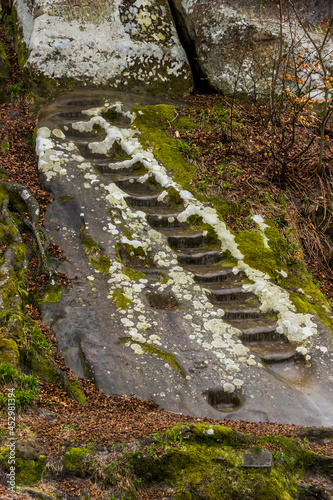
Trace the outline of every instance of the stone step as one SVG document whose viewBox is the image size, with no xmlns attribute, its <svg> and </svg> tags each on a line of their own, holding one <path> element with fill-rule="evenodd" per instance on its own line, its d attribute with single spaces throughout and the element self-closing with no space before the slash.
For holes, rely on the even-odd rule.
<svg viewBox="0 0 333 500">
<path fill-rule="evenodd" d="M 169 208 L 164 208 L 159 208 L 157 214 L 157 210 L 149 209 L 145 209 L 144 211 L 147 215 L 147 221 L 151 227 L 158 230 L 162 229 L 175 228 L 181 228 L 186 229 L 186 222 L 182 222 L 178 221 L 177 216 L 181 212 L 178 210 L 173 210 Z"/>
<path fill-rule="evenodd" d="M 207 250 L 189 249 L 185 252 L 177 252 L 177 256 L 178 262 L 182 265 L 187 266 L 200 265 L 198 266 L 209 264 L 213 264 L 219 262 L 221 259 L 221 249 L 215 250 Z"/>
<path fill-rule="evenodd" d="M 79 95 L 74 97 L 60 98 L 59 103 L 62 107 L 71 108 L 88 109 L 100 106 L 104 104 L 104 100 L 103 96 L 90 96 L 92 97 L 82 96 Z"/>
<path fill-rule="evenodd" d="M 263 328 L 276 329 L 276 322 L 273 321 L 262 316 L 263 317 L 257 318 L 249 318 L 229 319 L 228 322 L 230 325 L 244 332 L 251 330 L 255 328 Z M 280 333 L 280 339 L 285 338 Z"/>
<path fill-rule="evenodd" d="M 130 195 L 126 197 L 126 201 L 128 205 L 134 208 L 145 208 L 156 207 L 165 206 L 165 202 L 164 204 L 162 200 L 158 200 L 161 193 L 157 193 L 155 194 L 143 196 L 136 196 Z"/>
<path fill-rule="evenodd" d="M 106 157 L 102 159 L 92 159 L 88 160 L 92 163 L 94 169 L 97 173 L 101 175 L 110 177 L 110 181 L 114 182 L 121 177 L 127 174 L 129 176 L 133 173 L 134 165 L 123 164 L 121 163 L 114 163 L 111 158 Z"/>
<path fill-rule="evenodd" d="M 223 318 L 225 321 L 230 322 L 231 320 L 244 319 L 258 319 L 263 317 L 263 314 L 260 309 L 261 305 L 259 301 L 255 301 L 248 303 L 245 301 L 231 301 L 233 302 L 227 303 L 214 304 L 224 310 L 225 314 Z"/>
<path fill-rule="evenodd" d="M 299 356 L 299 353 L 294 349 L 292 345 L 285 341 L 280 342 L 266 343 L 262 343 L 251 346 L 251 350 L 260 356 L 263 362 L 267 364 L 274 364 L 281 363 L 289 361 L 294 361 L 295 358 Z"/>
<path fill-rule="evenodd" d="M 262 342 L 269 341 L 281 341 L 284 337 L 276 331 L 276 324 L 270 326 L 261 326 L 245 329 L 242 330 L 242 336 L 241 338 L 244 343 Z"/>
<path fill-rule="evenodd" d="M 82 109 L 78 108 L 79 109 L 72 109 L 64 108 L 66 109 L 55 111 L 51 116 L 52 118 L 61 121 L 69 121 L 67 122 L 71 123 L 74 121 L 89 121 L 89 117 L 85 114 L 82 113 Z"/>
<path fill-rule="evenodd" d="M 242 277 L 244 273 L 233 274 L 233 267 L 227 267 L 225 268 L 213 268 L 199 273 L 195 270 L 192 271 L 197 274 L 195 274 L 194 279 L 197 283 L 203 286 L 214 285 L 226 281 L 233 281 L 237 279 Z"/>
<path fill-rule="evenodd" d="M 241 286 L 231 286 L 231 284 L 218 284 L 219 288 L 212 290 L 211 289 L 207 290 L 207 296 L 212 303 L 221 302 L 238 301 L 243 299 L 244 301 L 251 298 L 255 297 L 253 293 L 249 292 L 244 292 Z"/>
<path fill-rule="evenodd" d="M 78 140 L 84 140 L 88 142 L 92 142 L 101 141 L 105 139 L 106 135 L 105 133 L 99 130 L 92 129 L 94 130 L 90 131 L 81 131 L 76 129 L 72 127 L 72 123 L 67 126 L 62 126 L 61 128 L 67 139 L 75 142 Z"/>
<path fill-rule="evenodd" d="M 204 237 L 201 231 L 190 230 L 186 230 L 180 234 L 175 234 L 167 236 L 168 243 L 171 248 L 175 250 L 190 249 L 198 248 L 202 245 L 204 241 Z"/>
<path fill-rule="evenodd" d="M 117 186 L 124 191 L 131 195 L 149 195 L 152 193 L 158 192 L 160 193 L 162 189 L 160 185 L 156 185 L 152 183 L 146 182 L 139 182 L 143 175 L 132 176 L 128 176 L 121 178 L 116 181 Z"/>
</svg>

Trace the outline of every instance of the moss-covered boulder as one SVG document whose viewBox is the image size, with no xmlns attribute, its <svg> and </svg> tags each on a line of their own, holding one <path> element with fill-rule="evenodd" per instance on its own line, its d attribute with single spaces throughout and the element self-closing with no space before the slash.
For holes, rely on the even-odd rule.
<svg viewBox="0 0 333 500">
<path fill-rule="evenodd" d="M 145 91 L 157 95 L 180 96 L 190 90 L 192 85 L 191 71 L 184 51 L 179 41 L 167 0 L 142 1 L 134 0 L 123 0 L 116 4 L 109 0 L 97 2 L 67 1 L 41 1 L 36 6 L 27 0 L 14 0 L 15 16 L 16 44 L 20 65 L 29 84 L 37 95 L 49 95 L 61 89 L 82 86 L 122 89 L 130 88 L 135 91 Z"/>
<path fill-rule="evenodd" d="M 5 472 L 10 472 L 11 460 L 15 459 L 15 477 L 17 485 L 28 485 L 38 483 L 41 479 L 42 476 L 45 471 L 46 459 L 45 455 L 37 454 L 33 455 L 33 459 L 31 452 L 29 455 L 21 453 L 12 445 L 0 447 L 0 464 Z"/>
</svg>

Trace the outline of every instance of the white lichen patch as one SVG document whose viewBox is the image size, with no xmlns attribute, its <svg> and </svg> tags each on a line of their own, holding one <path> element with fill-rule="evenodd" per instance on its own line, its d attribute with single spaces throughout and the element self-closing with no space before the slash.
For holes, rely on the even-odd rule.
<svg viewBox="0 0 333 500">
<path fill-rule="evenodd" d="M 252 219 L 258 226 L 261 234 L 263 238 L 264 245 L 266 248 L 270 248 L 267 236 L 265 234 L 265 229 L 270 226 L 266 225 L 263 218 L 261 215 L 254 215 L 253 214 Z"/>
<path fill-rule="evenodd" d="M 101 0 L 93 5 L 67 1 L 60 5 L 58 0 L 39 0 L 38 5 L 38 17 L 31 8 L 31 2 L 27 0 L 14 0 L 19 27 L 22 32 L 22 41 L 28 54 L 26 69 L 36 77 L 59 80 L 74 80 L 77 86 L 83 85 L 116 87 L 132 84 L 159 88 L 161 78 L 179 93 L 179 83 L 174 86 L 175 79 L 182 81 L 184 93 L 191 88 L 191 73 L 187 59 L 178 37 L 167 2 L 157 0 L 132 2 L 130 9 L 125 1 L 111 2 L 107 0 Z M 119 104 L 114 108 L 118 110 Z"/>
</svg>

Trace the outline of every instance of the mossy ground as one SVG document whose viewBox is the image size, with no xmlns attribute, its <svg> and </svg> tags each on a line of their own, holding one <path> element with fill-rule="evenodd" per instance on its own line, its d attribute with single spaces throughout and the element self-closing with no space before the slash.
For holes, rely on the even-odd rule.
<svg viewBox="0 0 333 500">
<path fill-rule="evenodd" d="M 101 487 L 108 497 L 130 500 L 141 498 L 143 493 L 151 488 L 158 487 L 169 490 L 175 500 L 193 500 L 199 498 L 210 500 L 228 500 L 232 499 L 259 500 L 283 500 L 303 498 L 297 481 L 305 481 L 313 473 L 329 478 L 332 460 L 307 450 L 300 439 L 275 436 L 251 436 L 223 426 L 197 422 L 190 424 L 178 424 L 154 435 L 144 442 L 114 443 L 100 455 L 94 445 L 77 445 L 66 447 L 61 457 L 64 467 L 63 472 L 67 477 L 76 476 L 94 479 L 95 485 Z M 19 459 L 19 484 L 39 483 L 42 476 L 46 478 L 45 458 L 42 454 L 37 460 Z M 257 453 L 264 449 L 269 449 L 272 456 L 271 470 L 243 467 L 245 453 Z M 3 446 L 0 453 L 0 462 L 5 468 L 9 450 Z M 23 475 L 23 464 L 27 466 Z"/>
</svg>

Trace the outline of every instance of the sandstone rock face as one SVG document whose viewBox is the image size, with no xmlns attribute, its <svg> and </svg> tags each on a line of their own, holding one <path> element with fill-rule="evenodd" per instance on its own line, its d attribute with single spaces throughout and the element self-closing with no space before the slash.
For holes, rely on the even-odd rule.
<svg viewBox="0 0 333 500">
<path fill-rule="evenodd" d="M 179 41 L 167 0 L 148 1 L 142 0 L 14 0 L 17 41 L 20 64 L 29 83 L 37 94 L 50 95 L 57 87 L 64 88 L 74 86 L 104 87 L 140 91 L 144 89 L 151 94 L 179 96 L 189 91 L 192 86 L 191 73 L 185 53 Z"/>
<path fill-rule="evenodd" d="M 44 184 L 52 193 L 55 201 L 48 207 L 45 224 L 56 244 L 61 246 L 69 260 L 56 267 L 73 281 L 58 301 L 44 301 L 41 306 L 43 321 L 52 327 L 67 365 L 79 376 L 89 377 L 108 394 L 134 394 L 143 399 L 152 399 L 167 410 L 203 417 L 240 418 L 252 421 L 271 421 L 315 425 L 332 425 L 332 386 L 333 368 L 330 362 L 333 335 L 310 314 L 297 313 L 287 291 L 274 284 L 268 276 L 246 264 L 232 234 L 211 205 L 201 202 L 175 182 L 172 177 L 173 161 L 166 167 L 143 139 L 140 143 L 140 118 L 147 116 L 147 126 L 153 128 L 149 114 L 169 107 L 152 105 L 155 101 L 121 93 L 90 92 L 70 94 L 54 101 L 41 113 L 36 145 L 39 173 Z M 191 216 L 203 219 L 206 230 L 193 229 L 189 221 Z M 264 234 L 266 226 L 258 215 L 256 220 Z M 214 247 L 208 234 L 216 234 Z"/>
<path fill-rule="evenodd" d="M 194 62 L 195 72 L 199 73 L 209 86 L 228 94 L 240 93 L 246 95 L 252 95 L 267 91 L 264 81 L 271 81 L 273 68 L 278 58 L 281 37 L 279 19 L 279 11 L 277 2 L 253 0 L 171 0 L 173 14 L 182 30 L 187 44 L 195 55 Z M 333 8 L 324 0 L 320 0 L 314 5 L 311 1 L 311 7 L 301 0 L 294 2 L 302 18 L 312 31 L 312 36 L 320 44 L 321 27 L 329 18 Z M 299 24 L 289 24 L 285 6 L 283 16 L 283 53 L 287 54 L 289 45 L 296 42 L 296 52 L 306 52 L 310 64 L 316 62 L 317 55 L 312 44 L 308 40 Z M 297 18 L 291 10 L 291 19 Z M 328 54 L 333 47 L 329 46 L 327 50 Z M 290 39 L 293 32 L 294 42 Z"/>
<path fill-rule="evenodd" d="M 232 2 L 228 0 L 172 0 L 174 14 L 179 18 L 179 23 L 187 33 L 187 41 L 196 53 L 198 67 L 210 86 L 227 93 L 240 92 L 253 92 L 254 80 L 262 80 L 266 69 L 271 70 L 272 57 L 276 50 L 276 44 L 279 38 L 279 29 L 276 17 L 276 7 L 268 2 L 262 2 L 237 0 Z M 256 63 L 260 59 L 261 70 L 259 72 Z"/>
<path fill-rule="evenodd" d="M 6 81 L 10 74 L 11 68 L 10 69 L 10 64 L 7 57 L 4 44 L 3 45 L 0 41 L 0 102 L 4 102 L 5 98 L 5 94 L 4 89 L 5 89 Z"/>
</svg>

